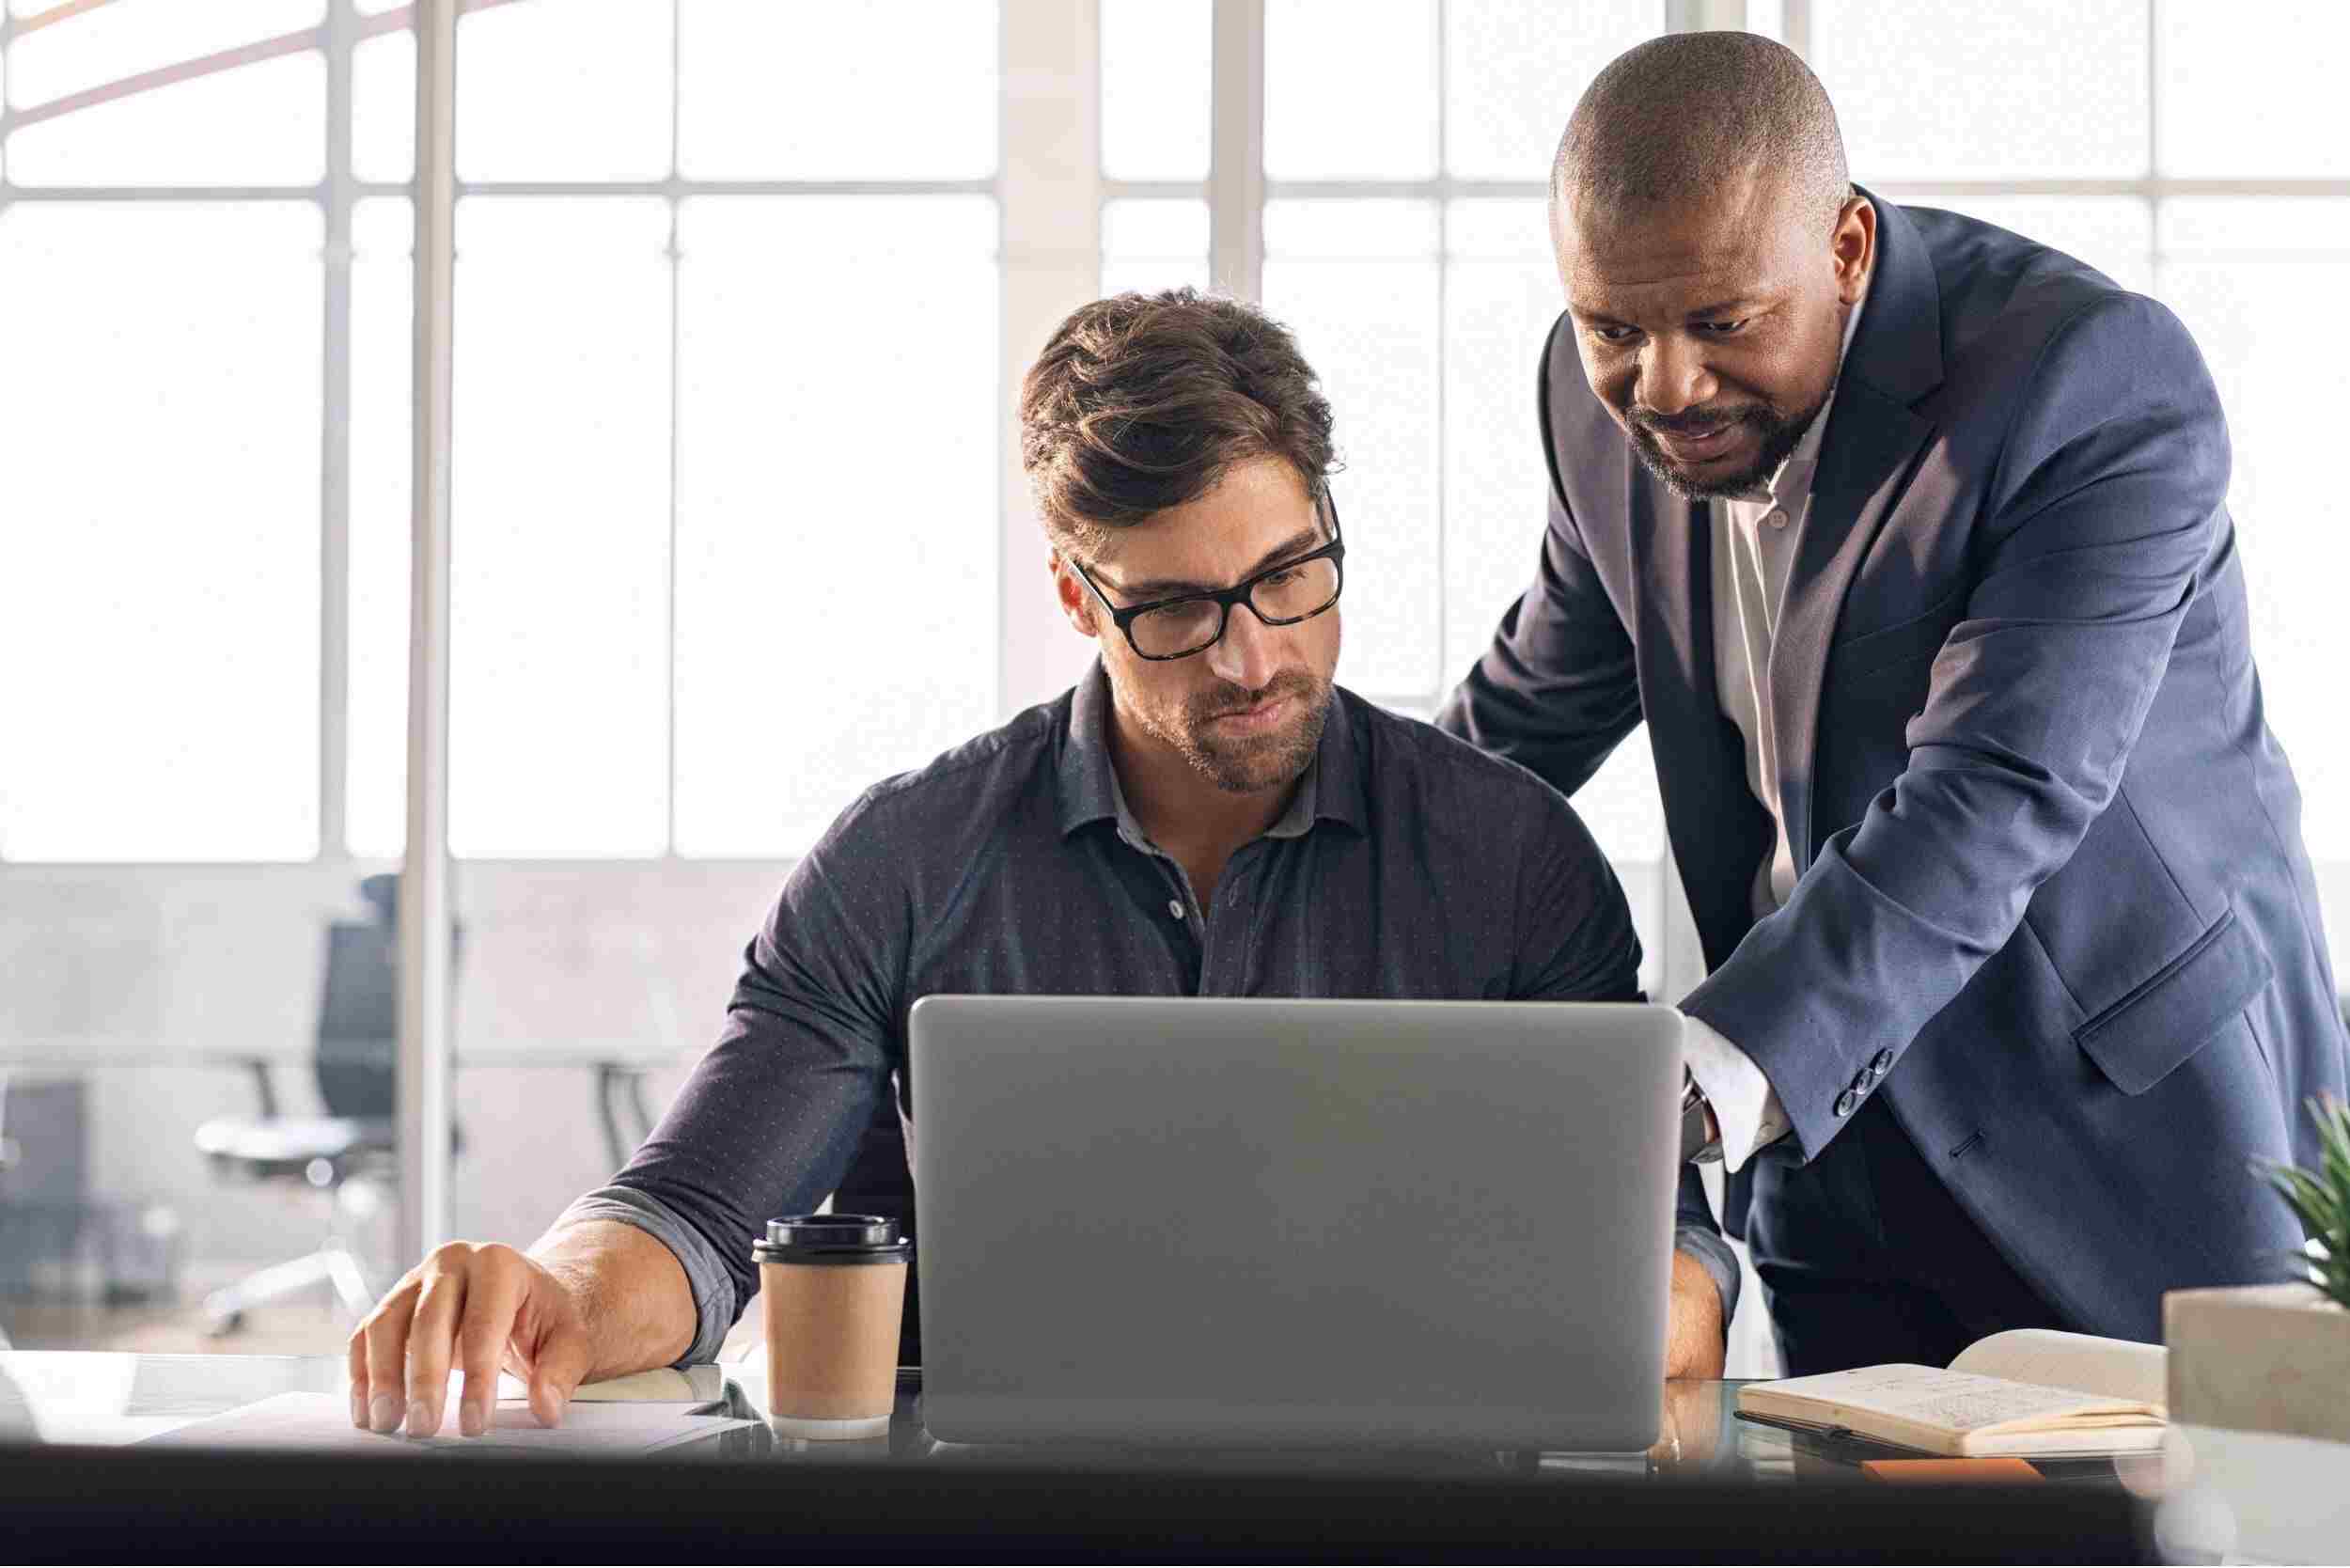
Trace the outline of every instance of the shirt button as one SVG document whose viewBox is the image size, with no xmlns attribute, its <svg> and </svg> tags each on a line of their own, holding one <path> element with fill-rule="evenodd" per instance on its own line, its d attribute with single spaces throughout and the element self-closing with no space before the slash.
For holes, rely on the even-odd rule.
<svg viewBox="0 0 2350 1568">
<path fill-rule="evenodd" d="M 1179 900 L 1170 899 L 1167 905 L 1169 916 L 1179 918 L 1183 917 L 1185 912 L 1183 903 Z"/>
<path fill-rule="evenodd" d="M 1788 514 L 1781 509 L 1775 507 L 1764 515 L 1763 522 L 1775 529 L 1783 529 L 1788 524 Z"/>
</svg>

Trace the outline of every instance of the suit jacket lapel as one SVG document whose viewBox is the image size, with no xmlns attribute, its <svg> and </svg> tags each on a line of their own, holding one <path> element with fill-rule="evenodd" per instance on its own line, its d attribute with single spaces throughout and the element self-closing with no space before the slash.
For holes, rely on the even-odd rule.
<svg viewBox="0 0 2350 1568">
<path fill-rule="evenodd" d="M 1872 196 L 1878 213 L 1878 253 L 1867 307 L 1842 369 L 1773 641 L 1768 685 L 1778 760 L 1780 803 L 1798 875 L 1810 866 L 1813 852 L 1811 808 L 1818 718 L 1826 657 L 1847 589 L 1905 483 L 1913 461 L 1935 427 L 1911 407 L 1941 381 L 1939 294 L 1925 244 L 1899 208 Z"/>
</svg>

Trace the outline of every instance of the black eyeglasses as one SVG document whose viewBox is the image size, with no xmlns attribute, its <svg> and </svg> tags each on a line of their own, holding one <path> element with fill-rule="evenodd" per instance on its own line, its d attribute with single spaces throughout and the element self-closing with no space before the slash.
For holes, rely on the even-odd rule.
<svg viewBox="0 0 2350 1568">
<path fill-rule="evenodd" d="M 1141 659 L 1159 661 L 1182 659 L 1206 651 L 1224 637 L 1232 607 L 1243 604 L 1266 626 L 1285 626 L 1308 620 L 1332 608 L 1342 591 L 1344 549 L 1334 501 L 1325 487 L 1318 496 L 1318 510 L 1326 514 L 1332 539 L 1326 545 L 1267 569 L 1227 589 L 1183 595 L 1122 608 L 1111 602 L 1080 562 L 1070 561 Z"/>
</svg>

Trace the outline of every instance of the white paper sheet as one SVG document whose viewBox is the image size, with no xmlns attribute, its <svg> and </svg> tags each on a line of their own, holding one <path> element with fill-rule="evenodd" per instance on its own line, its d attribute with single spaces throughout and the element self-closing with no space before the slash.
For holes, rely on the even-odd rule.
<svg viewBox="0 0 2350 1568">
<path fill-rule="evenodd" d="M 676 1403 L 572 1403 L 559 1428 L 542 1428 L 525 1402 L 499 1402 L 489 1431 L 477 1439 L 457 1435 L 453 1403 L 439 1435 L 420 1439 L 362 1431 L 352 1426 L 346 1395 L 295 1392 L 282 1394 L 145 1439 L 143 1445 L 369 1454 L 387 1457 L 449 1452 L 642 1454 L 758 1423 L 722 1416 L 689 1414 Z"/>
</svg>

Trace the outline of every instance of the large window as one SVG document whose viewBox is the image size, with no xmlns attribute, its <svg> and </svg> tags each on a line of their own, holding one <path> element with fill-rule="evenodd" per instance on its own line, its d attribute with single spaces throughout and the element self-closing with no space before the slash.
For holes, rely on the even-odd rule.
<svg viewBox="0 0 2350 1568">
<path fill-rule="evenodd" d="M 781 6 L 760 0 L 488 0 L 461 18 L 450 812 L 452 849 L 471 858 L 793 855 L 867 782 L 924 760 L 995 718 L 996 662 L 961 653 L 998 639 L 997 8 L 979 0 Z M 406 731 L 415 58 L 410 8 L 378 0 L 11 0 L 0 43 L 8 108 L 0 137 L 0 295 L 8 327 L 0 391 L 0 857 L 23 861 L 295 860 L 401 854 Z"/>
<path fill-rule="evenodd" d="M 1103 288 L 1207 284 L 1260 299 L 1296 329 L 1336 403 L 1355 573 L 1343 680 L 1407 712 L 1433 711 L 1531 573 L 1543 507 L 1531 391 L 1535 355 L 1559 303 L 1542 217 L 1545 164 L 1565 110 L 1606 58 L 1667 26 L 1751 24 L 1807 52 L 1838 102 L 1857 177 L 1891 199 L 1956 206 L 2069 249 L 2178 308 L 2218 375 L 2235 439 L 2235 492 L 2270 713 L 2306 787 L 2311 849 L 2350 862 L 2350 746 L 2326 721 L 2350 624 L 2329 611 L 2343 534 L 2304 515 L 2330 488 L 2306 428 L 2350 374 L 2307 346 L 2309 309 L 2350 275 L 2350 155 L 2325 119 L 2325 64 L 2350 38 L 2339 7 L 2127 0 L 1891 8 L 1847 0 L 1098 0 L 1098 74 L 999 71 L 1010 12 L 979 0 L 788 6 L 758 0 L 474 0 L 461 24 L 451 840 L 466 857 L 789 856 L 863 785 L 995 720 L 1069 662 L 1065 628 L 1008 620 L 999 581 L 1020 503 L 1003 413 L 1035 315 L 1006 316 L 1006 256 L 1098 234 Z M 8 301 L 8 373 L 0 377 L 0 500 L 10 568 L 0 580 L 0 859 L 140 861 L 396 856 L 403 822 L 414 55 L 408 8 L 386 0 L 9 0 L 0 37 L 0 298 Z M 1621 863 L 1656 864 L 1664 844 L 1644 742 L 1635 736 L 1578 803 Z M 1005 234 L 1004 168 L 1055 168 L 1073 134 L 1099 151 L 1095 177 L 1030 191 L 1085 215 Z"/>
<path fill-rule="evenodd" d="M 777 7 L 750 0 L 529 0 L 463 17 L 459 33 L 459 203 L 453 518 L 451 848 L 466 857 L 770 856 L 797 853 L 866 782 L 921 761 L 990 720 L 995 704 L 992 661 L 936 658 L 936 649 L 995 643 L 996 18 L 992 5 Z M 404 699 L 403 625 L 404 576 L 353 581 L 354 661 L 376 683 L 353 701 L 396 715 Z M 372 506 L 387 540 L 354 519 L 353 547 L 397 557 L 407 522 L 404 467 Z M 352 816 L 353 847 L 391 853 L 402 830 L 396 796 Z M 353 775 L 398 777 L 395 754 L 362 764 L 359 748 L 400 746 L 398 724 L 353 726 Z M 384 98 L 404 104 L 413 91 L 413 47 L 386 39 Z"/>
</svg>

